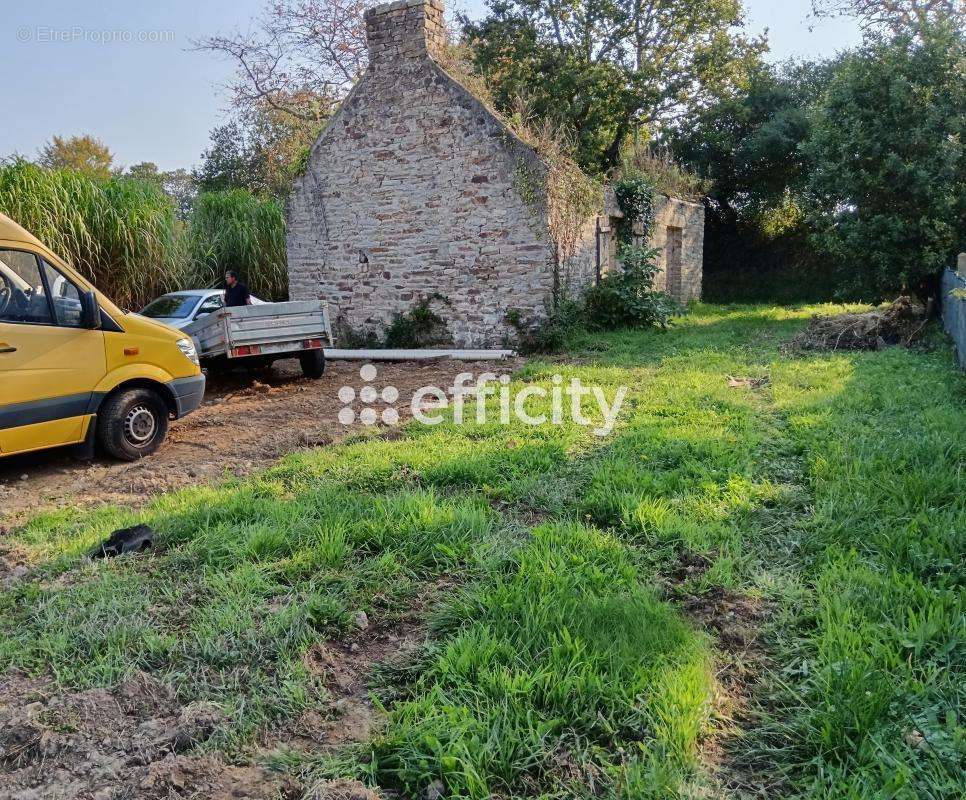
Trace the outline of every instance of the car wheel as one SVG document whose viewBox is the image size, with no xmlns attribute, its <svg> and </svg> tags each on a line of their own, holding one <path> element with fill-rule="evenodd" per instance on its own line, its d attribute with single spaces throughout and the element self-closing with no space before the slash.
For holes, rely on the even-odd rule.
<svg viewBox="0 0 966 800">
<path fill-rule="evenodd" d="M 168 426 L 168 408 L 162 397 L 151 389 L 136 388 L 119 392 L 107 398 L 98 414 L 98 439 L 102 447 L 111 455 L 122 460 L 133 461 L 153 453 L 165 438 Z"/>
<path fill-rule="evenodd" d="M 302 371 L 306 377 L 316 379 L 321 378 L 324 373 L 325 367 L 325 358 L 323 349 L 306 350 L 300 354 L 299 359 Z"/>
</svg>

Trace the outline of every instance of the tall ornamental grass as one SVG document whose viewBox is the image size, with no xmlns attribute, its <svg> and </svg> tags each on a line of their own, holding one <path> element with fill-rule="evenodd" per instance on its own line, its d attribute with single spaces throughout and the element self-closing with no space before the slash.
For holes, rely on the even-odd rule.
<svg viewBox="0 0 966 800">
<path fill-rule="evenodd" d="M 239 272 L 253 294 L 267 300 L 279 300 L 287 297 L 287 269 L 284 213 L 280 202 L 274 198 L 257 196 L 246 190 L 235 189 L 203 193 L 194 200 L 190 221 L 190 246 L 194 280 L 198 286 L 211 286 L 221 283 L 225 269 L 233 269 Z"/>
<path fill-rule="evenodd" d="M 280 202 L 243 190 L 203 193 L 196 198 L 187 225 L 178 218 L 175 204 L 157 183 L 129 177 L 113 177 L 102 181 L 71 170 L 49 170 L 23 160 L 0 167 L 0 211 L 15 220 L 97 285 L 106 294 L 123 307 L 139 309 L 159 294 L 172 290 L 220 285 L 225 268 L 239 271 L 255 295 L 277 301 L 287 296 L 287 279 L 284 214 Z"/>
<path fill-rule="evenodd" d="M 131 178 L 113 177 L 107 180 L 97 180 L 71 170 L 48 170 L 23 160 L 0 168 L 0 210 L 38 237 L 52 250 L 97 284 L 100 289 L 123 307 L 139 308 L 157 294 L 183 284 L 188 275 L 186 236 L 170 198 L 155 184 Z"/>
</svg>

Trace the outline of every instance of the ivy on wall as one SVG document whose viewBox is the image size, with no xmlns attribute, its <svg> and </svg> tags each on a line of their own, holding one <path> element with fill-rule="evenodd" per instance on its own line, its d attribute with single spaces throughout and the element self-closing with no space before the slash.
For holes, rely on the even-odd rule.
<svg viewBox="0 0 966 800">
<path fill-rule="evenodd" d="M 629 246 L 633 244 L 634 228 L 635 223 L 641 221 L 645 236 L 649 235 L 654 222 L 654 206 L 655 186 L 650 180 L 640 177 L 628 177 L 620 180 L 614 186 L 615 198 L 623 217 L 618 219 L 616 226 L 617 239 L 620 245 Z"/>
</svg>

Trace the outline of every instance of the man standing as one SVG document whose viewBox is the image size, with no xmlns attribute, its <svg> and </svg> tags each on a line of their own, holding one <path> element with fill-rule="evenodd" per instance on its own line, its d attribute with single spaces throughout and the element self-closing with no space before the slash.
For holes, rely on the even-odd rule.
<svg viewBox="0 0 966 800">
<path fill-rule="evenodd" d="M 226 287 L 224 301 L 226 307 L 251 305 L 251 296 L 246 286 L 239 281 L 237 273 L 233 270 L 227 270 L 225 274 L 225 281 Z"/>
</svg>

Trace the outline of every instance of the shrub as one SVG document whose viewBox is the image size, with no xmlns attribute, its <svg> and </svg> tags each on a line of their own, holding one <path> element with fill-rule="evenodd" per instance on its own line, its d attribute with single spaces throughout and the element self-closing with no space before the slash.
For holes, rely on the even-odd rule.
<svg viewBox="0 0 966 800">
<path fill-rule="evenodd" d="M 813 211 L 817 224 L 816 244 L 830 256 L 840 271 L 839 287 L 843 296 L 871 300 L 887 299 L 906 287 L 923 298 L 938 295 L 940 270 L 954 262 L 957 251 L 966 245 L 966 124 L 966 89 L 961 75 L 966 52 L 966 36 L 949 28 L 924 29 L 920 39 L 905 35 L 887 43 L 871 39 L 864 48 L 843 60 L 816 112 L 812 136 L 804 148 L 813 166 L 808 187 Z"/>
<path fill-rule="evenodd" d="M 194 201 L 190 221 L 190 247 L 193 265 L 192 279 L 197 286 L 212 286 L 221 283 L 225 269 L 237 269 L 253 294 L 268 300 L 282 300 L 288 295 L 284 212 L 278 200 L 242 189 L 200 193 Z"/>
<path fill-rule="evenodd" d="M 506 321 L 516 332 L 515 346 L 522 354 L 553 353 L 563 349 L 576 331 L 585 327 L 585 310 L 583 301 L 569 298 L 559 301 L 547 311 L 547 315 L 540 319 L 525 317 L 519 309 L 512 309 L 507 312 Z"/>
<path fill-rule="evenodd" d="M 395 313 L 385 335 L 385 346 L 392 348 L 414 348 L 429 347 L 446 344 L 450 344 L 452 340 L 447 328 L 446 321 L 432 310 L 431 306 L 434 301 L 448 306 L 449 302 L 441 294 L 435 293 L 418 300 L 409 311 Z"/>
<path fill-rule="evenodd" d="M 654 326 L 666 328 L 670 325 L 670 317 L 680 310 L 679 305 L 667 294 L 653 290 L 654 278 L 659 269 L 655 261 L 657 250 L 634 246 L 623 245 L 619 251 L 623 269 L 617 270 L 603 277 L 599 283 L 588 291 L 585 302 L 585 311 L 588 327 L 608 330 L 622 327 L 639 328 Z"/>
</svg>

